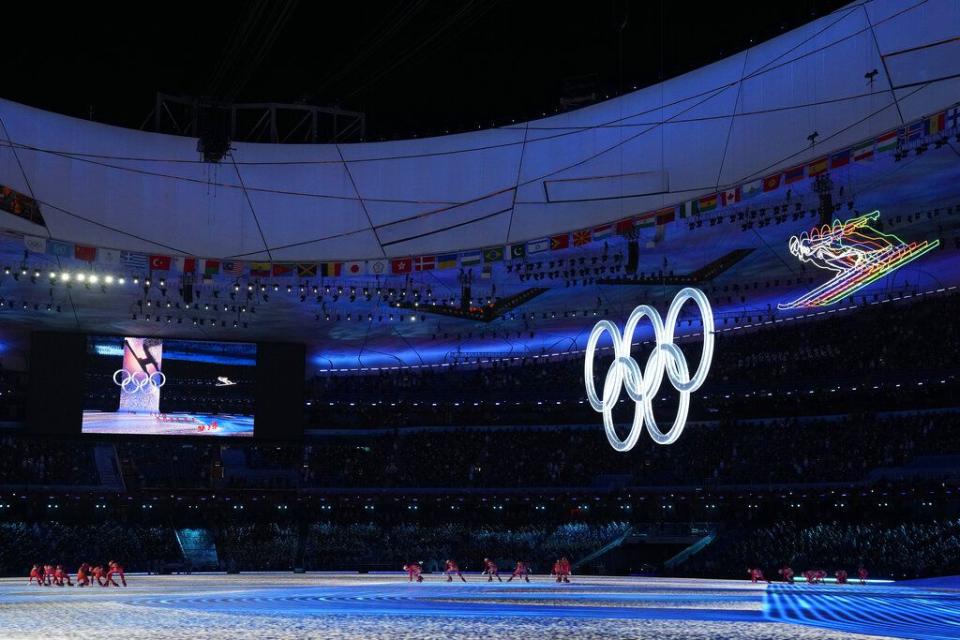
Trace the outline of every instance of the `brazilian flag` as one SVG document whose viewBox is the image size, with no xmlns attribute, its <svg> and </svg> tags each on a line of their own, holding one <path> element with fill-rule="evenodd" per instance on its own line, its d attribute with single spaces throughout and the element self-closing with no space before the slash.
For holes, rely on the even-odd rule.
<svg viewBox="0 0 960 640">
<path fill-rule="evenodd" d="M 484 262 L 490 262 L 503 261 L 505 253 L 504 251 L 504 247 L 496 247 L 484 249 L 483 254 L 483 258 Z"/>
</svg>

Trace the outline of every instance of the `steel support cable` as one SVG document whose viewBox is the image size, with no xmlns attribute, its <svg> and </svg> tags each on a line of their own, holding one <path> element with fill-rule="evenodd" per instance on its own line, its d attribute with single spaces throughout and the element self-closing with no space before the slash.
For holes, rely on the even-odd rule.
<svg viewBox="0 0 960 640">
<path fill-rule="evenodd" d="M 244 196 L 251 213 L 264 246 L 264 251 L 266 251 L 268 258 L 272 261 L 272 256 L 271 249 L 267 241 L 253 203 L 251 198 L 244 185 L 243 179 L 238 166 L 233 162 L 234 168 Z M 229 155 L 232 162 L 233 156 L 232 151 Z"/>
<path fill-rule="evenodd" d="M 367 77 L 362 84 L 344 96 L 345 100 L 351 98 L 377 82 L 386 75 L 398 67 L 404 64 L 423 50 L 436 42 L 443 42 L 446 38 L 449 30 L 462 21 L 459 25 L 459 30 L 468 27 L 485 14 L 496 4 L 496 0 L 490 0 L 486 2 L 477 2 L 469 0 L 458 13 L 406 52 L 394 57 L 384 69 Z"/>
<path fill-rule="evenodd" d="M 36 203 L 37 200 L 29 178 L 15 149 L 11 148 L 12 155 L 13 155 L 30 196 Z M 72 296 L 72 292 L 68 289 L 67 294 L 67 299 L 73 312 L 75 323 L 79 325 L 80 321 L 78 312 Z M 4 137 L 10 143 L 10 135 L 5 122 L 0 115 L 0 127 L 2 127 Z M 61 257 L 56 255 L 56 260 L 58 269 L 62 268 Z M 44 226 L 48 239 L 52 235 L 48 227 Z"/>
<path fill-rule="evenodd" d="M 359 53 L 348 62 L 340 66 L 321 81 L 319 85 L 311 94 L 311 99 L 328 86 L 337 82 L 343 78 L 351 75 L 369 59 L 386 42 L 391 38 L 427 5 L 426 0 L 416 0 L 404 5 L 395 5 L 391 11 L 385 14 L 379 23 L 374 27 L 369 36 L 367 42 L 362 43 Z"/>
</svg>

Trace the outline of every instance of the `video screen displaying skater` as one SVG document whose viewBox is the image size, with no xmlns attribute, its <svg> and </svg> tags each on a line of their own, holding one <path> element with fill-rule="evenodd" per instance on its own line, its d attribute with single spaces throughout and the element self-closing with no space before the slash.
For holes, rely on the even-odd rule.
<svg viewBox="0 0 960 640">
<path fill-rule="evenodd" d="M 82 432 L 98 434 L 185 435 L 250 437 L 254 435 L 254 376 L 256 360 L 256 345 L 251 343 L 235 343 L 110 336 L 88 336 L 87 343 L 86 384 Z"/>
</svg>

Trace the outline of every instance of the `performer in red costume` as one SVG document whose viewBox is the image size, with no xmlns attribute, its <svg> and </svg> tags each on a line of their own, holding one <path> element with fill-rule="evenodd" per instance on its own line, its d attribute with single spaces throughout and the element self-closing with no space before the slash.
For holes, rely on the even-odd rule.
<svg viewBox="0 0 960 640">
<path fill-rule="evenodd" d="M 54 572 L 54 580 L 55 584 L 62 587 L 66 585 L 71 586 L 75 586 L 71 580 L 69 573 L 65 571 L 62 565 L 57 565 Z"/>
<path fill-rule="evenodd" d="M 751 568 L 747 570 L 752 582 L 753 583 L 764 582 L 770 583 L 770 581 L 766 579 L 761 568 Z"/>
<path fill-rule="evenodd" d="M 789 565 L 784 565 L 778 572 L 784 582 L 789 583 L 793 582 L 794 573 L 792 569 Z"/>
<path fill-rule="evenodd" d="M 514 578 L 518 578 L 520 577 L 525 578 L 526 582 L 530 582 L 529 577 L 529 569 L 527 563 L 523 561 L 518 560 L 515 565 L 512 575 L 508 578 L 508 582 L 512 581 Z"/>
<path fill-rule="evenodd" d="M 49 564 L 45 564 L 43 568 L 43 572 L 44 584 L 47 586 L 51 586 L 54 576 L 54 567 Z"/>
<path fill-rule="evenodd" d="M 40 566 L 34 563 L 30 571 L 29 577 L 28 584 L 32 584 L 35 579 L 37 584 L 37 585 L 42 587 L 43 581 L 43 577 L 42 570 Z"/>
<path fill-rule="evenodd" d="M 848 579 L 848 575 L 847 571 L 843 569 L 840 569 L 835 572 L 835 575 L 837 584 L 847 584 Z"/>
<path fill-rule="evenodd" d="M 559 563 L 560 561 L 560 569 L 562 578 L 562 582 L 566 583 L 570 583 L 569 577 L 571 574 L 571 566 L 569 560 L 565 557 L 561 557 Z"/>
<path fill-rule="evenodd" d="M 455 575 L 459 576 L 462 581 L 466 582 L 465 578 L 462 574 L 457 563 L 453 559 L 448 559 L 445 564 L 445 573 L 447 576 L 447 582 L 452 582 L 453 578 L 452 576 Z"/>
<path fill-rule="evenodd" d="M 412 582 L 415 581 L 419 583 L 423 582 L 421 563 L 408 563 L 402 567 L 408 574 L 408 582 Z"/>
<path fill-rule="evenodd" d="M 82 587 L 90 585 L 90 567 L 88 563 L 83 563 L 78 567 L 77 578 L 77 586 Z"/>
<path fill-rule="evenodd" d="M 488 558 L 484 558 L 484 569 L 483 573 L 488 574 L 488 582 L 492 582 L 493 578 L 496 577 L 498 581 L 502 582 L 502 578 L 499 576 L 498 567 L 493 561 Z"/>
<path fill-rule="evenodd" d="M 858 570 L 858 575 L 859 581 L 861 585 L 865 585 L 869 574 L 866 568 L 861 565 Z"/>
<path fill-rule="evenodd" d="M 106 581 L 105 586 L 111 585 L 118 587 L 120 586 L 113 580 L 113 575 L 119 575 L 123 587 L 127 587 L 123 567 L 116 562 L 112 560 L 108 562 L 108 571 L 106 575 Z"/>
<path fill-rule="evenodd" d="M 103 567 L 99 565 L 92 568 L 92 575 L 98 584 L 103 587 L 108 585 L 103 581 L 104 573 Z"/>
</svg>

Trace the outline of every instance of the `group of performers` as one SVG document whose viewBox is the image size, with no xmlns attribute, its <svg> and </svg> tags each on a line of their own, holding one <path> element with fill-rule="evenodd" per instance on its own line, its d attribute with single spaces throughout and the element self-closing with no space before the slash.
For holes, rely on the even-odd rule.
<svg viewBox="0 0 960 640">
<path fill-rule="evenodd" d="M 564 556 L 554 563 L 551 575 L 556 576 L 556 582 L 570 583 L 571 571 L 570 562 Z M 515 578 L 530 582 L 530 568 L 527 562 L 519 560 L 515 563 L 514 570 L 506 582 L 510 582 Z M 449 559 L 445 561 L 443 575 L 447 576 L 447 582 L 452 582 L 455 576 L 460 578 L 462 582 L 467 582 L 456 561 Z M 487 575 L 487 582 L 491 582 L 496 578 L 499 582 L 503 582 L 497 565 L 489 558 L 484 558 L 482 575 Z M 422 563 L 411 563 L 404 564 L 403 569 L 408 574 L 408 582 L 423 582 L 422 569 Z"/>
<path fill-rule="evenodd" d="M 106 568 L 101 565 L 92 566 L 87 563 L 82 563 L 76 572 L 76 582 L 72 582 L 70 573 L 64 569 L 62 565 L 36 564 L 31 568 L 28 584 L 36 582 L 37 586 L 90 586 L 95 583 L 102 587 L 115 586 L 127 586 L 123 567 L 118 563 L 112 560 L 107 563 Z M 116 583 L 115 577 L 120 578 L 120 583 Z"/>
<path fill-rule="evenodd" d="M 556 577 L 556 582 L 570 583 L 569 577 L 571 574 L 571 566 L 569 560 L 565 557 L 561 557 L 555 561 L 551 574 Z"/>
<path fill-rule="evenodd" d="M 802 575 L 808 584 L 821 584 L 828 575 L 827 571 L 820 569 L 807 569 Z M 760 568 L 753 567 L 746 569 L 752 583 L 765 582 L 770 583 L 770 580 L 765 578 L 763 572 Z M 793 570 L 790 566 L 785 564 L 777 571 L 783 582 L 789 583 L 793 583 L 795 574 Z M 843 569 L 838 569 L 834 574 L 837 584 L 848 584 L 849 573 Z M 857 572 L 859 583 L 865 586 L 869 573 L 865 567 L 860 566 Z"/>
</svg>

